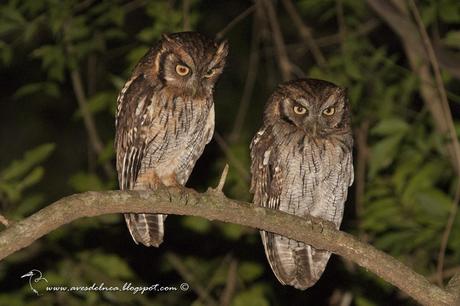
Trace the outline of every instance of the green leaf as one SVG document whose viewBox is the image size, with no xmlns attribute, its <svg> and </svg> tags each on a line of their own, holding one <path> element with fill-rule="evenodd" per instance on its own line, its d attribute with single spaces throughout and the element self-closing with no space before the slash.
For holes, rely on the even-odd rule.
<svg viewBox="0 0 460 306">
<path fill-rule="evenodd" d="M 59 97 L 60 93 L 60 92 L 59 88 L 55 82 L 38 82 L 36 83 L 30 83 L 25 85 L 21 87 L 15 92 L 14 97 L 16 98 L 20 98 L 34 95 L 38 94 L 45 95 L 55 98 Z"/>
<path fill-rule="evenodd" d="M 40 163 L 46 159 L 55 149 L 55 145 L 51 143 L 47 143 L 49 144 L 44 144 L 26 152 L 21 160 L 14 160 L 8 168 L 1 172 L 0 177 L 3 180 L 10 180 L 18 178 L 26 173 L 34 166 Z"/>
<path fill-rule="evenodd" d="M 191 216 L 186 216 L 182 218 L 182 224 L 185 228 L 189 229 L 198 233 L 205 233 L 210 231 L 211 227 L 211 222 L 202 218 L 195 217 Z"/>
<path fill-rule="evenodd" d="M 111 160 L 115 153 L 114 148 L 113 141 L 109 141 L 105 146 L 103 150 L 99 156 L 98 157 L 98 163 L 102 165 L 104 163 Z"/>
<path fill-rule="evenodd" d="M 76 192 L 93 191 L 104 190 L 105 188 L 104 184 L 103 183 L 97 175 L 91 173 L 87 173 L 79 172 L 78 173 L 72 176 L 69 181 L 70 186 L 75 189 Z"/>
<path fill-rule="evenodd" d="M 265 296 L 266 294 L 262 286 L 254 286 L 246 290 L 245 290 L 238 294 L 234 299 L 231 305 L 234 306 L 247 306 L 249 305 L 254 306 L 268 306 L 270 305 L 268 301 Z"/>
<path fill-rule="evenodd" d="M 90 98 L 89 98 L 87 106 L 88 106 L 88 110 L 93 114 L 95 114 L 107 109 L 110 109 L 116 100 L 116 93 L 111 91 L 104 91 L 96 94 Z M 76 110 L 74 117 L 77 118 L 81 118 L 82 114 L 80 110 Z"/>
<path fill-rule="evenodd" d="M 40 181 L 43 176 L 44 172 L 44 171 L 43 167 L 36 167 L 26 176 L 20 181 L 19 182 L 17 186 L 18 189 L 22 190 L 31 186 L 35 184 Z"/>
<path fill-rule="evenodd" d="M 254 280 L 261 276 L 264 270 L 261 264 L 262 263 L 248 262 L 247 261 L 241 263 L 238 268 L 238 274 L 240 277 L 242 279 L 249 282 Z"/>
<path fill-rule="evenodd" d="M 219 224 L 221 225 L 220 227 L 222 232 L 225 237 L 231 240 L 236 240 L 240 238 L 243 234 L 244 233 L 244 229 L 242 226 L 234 224 L 228 223 L 224 223 L 226 224 Z"/>
<path fill-rule="evenodd" d="M 376 306 L 379 305 L 363 296 L 359 295 L 357 295 L 354 301 L 355 301 L 356 306 Z"/>
<path fill-rule="evenodd" d="M 444 224 L 445 218 L 447 217 L 450 208 L 453 201 L 450 197 L 440 190 L 436 188 L 428 188 L 418 191 L 416 195 L 415 194 L 415 199 L 423 210 L 424 213 L 434 219 L 441 218 Z"/>
<path fill-rule="evenodd" d="M 11 46 L 0 40 L 0 56 L 1 60 L 5 66 L 8 66 L 12 61 L 13 54 L 13 50 L 11 47 Z"/>
<path fill-rule="evenodd" d="M 41 59 L 42 63 L 42 67 L 47 71 L 48 75 L 52 80 L 61 81 L 64 79 L 64 71 L 67 66 L 71 62 L 66 57 L 62 46 L 58 45 L 44 45 L 34 50 L 31 54 L 33 57 Z"/>
<path fill-rule="evenodd" d="M 116 278 L 121 278 L 128 279 L 133 277 L 134 273 L 124 260 L 118 256 L 113 254 L 109 254 L 99 253 L 92 252 L 86 259 L 85 255 L 85 261 L 87 260 L 90 264 L 97 268 L 104 273 L 111 277 Z"/>
<path fill-rule="evenodd" d="M 380 170 L 389 166 L 394 160 L 396 156 L 397 150 L 401 141 L 402 137 L 401 135 L 393 135 L 385 138 L 374 145 L 371 149 L 371 155 L 369 165 L 369 175 L 372 179 Z"/>
<path fill-rule="evenodd" d="M 402 134 L 406 133 L 409 129 L 409 125 L 403 120 L 400 118 L 394 117 L 390 117 L 392 118 L 387 118 L 380 121 L 375 127 L 370 130 L 372 134 L 385 136 L 398 134 Z"/>
<path fill-rule="evenodd" d="M 455 0 L 451 0 L 447 1 L 440 1 L 439 10 L 439 15 L 443 21 L 450 23 L 458 23 L 460 19 L 460 7 L 458 6 L 458 2 Z"/>
<path fill-rule="evenodd" d="M 447 46 L 456 48 L 460 49 L 460 31 L 449 31 L 443 41 Z"/>
</svg>

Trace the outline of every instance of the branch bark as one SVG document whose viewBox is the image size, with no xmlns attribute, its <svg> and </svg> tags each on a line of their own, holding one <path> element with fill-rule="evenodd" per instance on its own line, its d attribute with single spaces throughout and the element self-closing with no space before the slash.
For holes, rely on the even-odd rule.
<svg viewBox="0 0 460 306">
<path fill-rule="evenodd" d="M 453 292 L 444 290 L 432 284 L 424 277 L 418 274 L 397 260 L 348 234 L 337 230 L 327 222 L 310 216 L 303 218 L 298 217 L 279 211 L 254 206 L 250 204 L 226 198 L 222 193 L 211 189 L 204 193 L 199 193 L 190 189 L 174 187 L 168 188 L 164 187 L 154 191 L 120 191 L 88 192 L 74 195 L 63 198 L 27 218 L 12 225 L 0 233 L 0 260 L 31 244 L 36 240 L 63 225 L 80 218 L 113 213 L 157 213 L 198 216 L 211 220 L 217 220 L 270 231 L 311 245 L 316 248 L 329 250 L 354 262 L 394 285 L 423 305 L 454 305 L 456 298 Z"/>
</svg>

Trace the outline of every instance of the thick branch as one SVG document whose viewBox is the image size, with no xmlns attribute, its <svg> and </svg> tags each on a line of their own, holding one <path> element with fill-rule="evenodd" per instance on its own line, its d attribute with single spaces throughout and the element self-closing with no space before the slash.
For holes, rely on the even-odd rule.
<svg viewBox="0 0 460 306">
<path fill-rule="evenodd" d="M 142 191 L 121 191 L 89 192 L 66 197 L 54 203 L 22 221 L 15 223 L 0 233 L 0 260 L 26 246 L 55 229 L 76 219 L 114 213 L 159 213 L 197 216 L 212 220 L 218 220 L 270 231 L 311 245 L 316 248 L 329 250 L 354 262 L 396 286 L 423 305 L 454 305 L 455 297 L 453 293 L 444 290 L 430 283 L 426 279 L 395 259 L 365 243 L 359 241 L 352 236 L 337 230 L 327 222 L 316 218 L 310 217 L 301 218 L 278 211 L 252 206 L 251 204 L 228 199 L 222 193 L 211 190 L 205 193 L 198 193 L 192 190 L 183 188 L 164 188 L 154 192 Z"/>
</svg>

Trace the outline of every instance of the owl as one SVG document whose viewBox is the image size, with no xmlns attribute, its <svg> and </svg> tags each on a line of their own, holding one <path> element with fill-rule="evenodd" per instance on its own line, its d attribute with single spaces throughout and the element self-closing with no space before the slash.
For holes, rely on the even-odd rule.
<svg viewBox="0 0 460 306">
<path fill-rule="evenodd" d="M 257 133 L 251 143 L 251 191 L 254 195 L 253 201 L 256 205 L 278 210 L 297 216 L 311 215 L 332 222 L 338 229 L 342 220 L 347 191 L 353 180 L 352 148 L 353 142 L 350 120 L 349 108 L 345 90 L 327 81 L 312 79 L 300 79 L 281 84 L 270 97 L 265 109 L 263 126 Z M 304 290 L 315 284 L 325 269 L 331 253 L 325 250 L 316 249 L 309 245 L 270 232 L 260 231 L 267 259 L 277 279 L 284 285 L 290 285 L 298 289 Z"/>
<path fill-rule="evenodd" d="M 121 190 L 154 190 L 160 186 L 177 186 L 185 184 L 197 160 L 212 137 L 214 129 L 214 117 L 213 88 L 223 70 L 228 52 L 228 42 L 219 43 L 197 32 L 181 32 L 162 36 L 161 40 L 147 52 L 134 69 L 131 76 L 122 89 L 117 99 L 115 149 L 119 185 Z M 130 213 L 124 215 L 130 233 L 135 242 L 148 246 L 159 246 L 163 239 L 165 214 L 136 214 Z"/>
</svg>

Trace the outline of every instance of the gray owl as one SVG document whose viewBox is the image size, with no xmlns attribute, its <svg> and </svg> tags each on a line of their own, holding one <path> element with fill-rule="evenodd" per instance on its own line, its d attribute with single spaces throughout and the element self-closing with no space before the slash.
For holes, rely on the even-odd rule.
<svg viewBox="0 0 460 306">
<path fill-rule="evenodd" d="M 115 144 L 119 185 L 122 190 L 132 189 L 137 190 L 156 189 L 159 185 L 172 186 L 185 184 L 197 160 L 212 137 L 214 129 L 213 87 L 223 70 L 228 50 L 227 42 L 219 43 L 197 32 L 184 32 L 165 35 L 139 62 L 118 96 L 117 103 Z M 125 219 L 131 235 L 136 243 L 141 243 L 147 246 L 159 246 L 163 240 L 165 215 L 157 214 L 125 214 Z"/>
<path fill-rule="evenodd" d="M 299 216 L 310 215 L 332 222 L 338 230 L 341 222 L 348 188 L 353 181 L 352 147 L 353 143 L 348 102 L 345 90 L 329 82 L 312 79 L 300 79 L 285 83 L 279 86 L 269 99 L 265 110 L 263 127 L 258 131 L 251 144 L 251 171 L 252 175 L 251 190 L 254 195 L 254 204 Z M 265 231 L 261 231 L 262 240 L 269 263 L 278 280 L 285 285 L 290 285 L 302 290 L 310 287 L 316 283 L 325 269 L 331 253 L 329 251 L 316 249 L 307 244 Z"/>
</svg>

